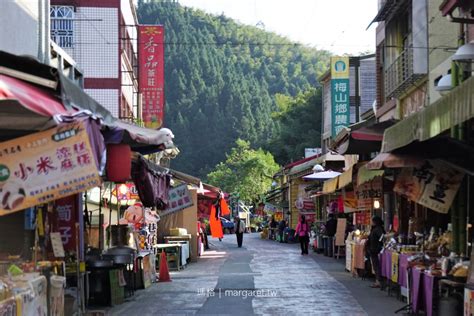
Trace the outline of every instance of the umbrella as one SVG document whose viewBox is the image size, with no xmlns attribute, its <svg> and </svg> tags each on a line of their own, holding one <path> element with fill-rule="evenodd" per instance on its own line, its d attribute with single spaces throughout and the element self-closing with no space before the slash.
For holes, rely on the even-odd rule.
<svg viewBox="0 0 474 316">
<path fill-rule="evenodd" d="M 342 173 L 338 172 L 329 170 L 327 171 L 317 172 L 310 175 L 304 176 L 303 179 L 308 180 L 325 180 L 334 178 L 340 175 Z"/>
</svg>

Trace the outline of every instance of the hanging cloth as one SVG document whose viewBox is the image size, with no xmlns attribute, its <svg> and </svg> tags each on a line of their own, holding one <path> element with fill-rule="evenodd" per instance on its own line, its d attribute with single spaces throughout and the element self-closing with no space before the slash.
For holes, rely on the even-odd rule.
<svg viewBox="0 0 474 316">
<path fill-rule="evenodd" d="M 229 206 L 224 198 L 221 198 L 220 201 L 221 215 L 224 216 L 232 214 L 230 212 Z"/>
<path fill-rule="evenodd" d="M 211 208 L 210 220 L 211 236 L 215 238 L 223 238 L 223 232 L 221 220 L 219 219 L 218 212 L 215 205 L 212 205 Z"/>
</svg>

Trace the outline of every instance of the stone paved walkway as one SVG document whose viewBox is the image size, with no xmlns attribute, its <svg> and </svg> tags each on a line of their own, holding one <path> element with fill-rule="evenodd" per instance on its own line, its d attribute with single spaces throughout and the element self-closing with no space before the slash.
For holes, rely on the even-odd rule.
<svg viewBox="0 0 474 316">
<path fill-rule="evenodd" d="M 297 244 L 282 244 L 267 240 L 261 240 L 258 234 L 245 234 L 243 248 L 237 248 L 234 235 L 226 235 L 222 242 L 211 240 L 212 248 L 196 263 L 191 264 L 181 272 L 171 272 L 172 282 L 154 284 L 149 289 L 140 291 L 130 300 L 109 310 L 109 315 L 274 315 L 393 315 L 392 309 L 382 312 L 371 312 L 370 304 L 362 307 L 353 292 L 320 266 L 317 255 L 301 256 Z M 375 294 L 384 297 L 382 292 L 375 292 L 364 285 L 367 295 Z M 334 263 L 343 270 L 342 265 Z M 328 262 L 322 262 L 325 267 Z"/>
</svg>

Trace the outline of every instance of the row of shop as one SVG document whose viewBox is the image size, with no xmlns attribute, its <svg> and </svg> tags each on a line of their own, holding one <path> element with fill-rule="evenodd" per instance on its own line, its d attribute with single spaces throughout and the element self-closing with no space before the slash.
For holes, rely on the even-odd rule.
<svg viewBox="0 0 474 316">
<path fill-rule="evenodd" d="M 0 314 L 11 315 L 63 315 L 82 314 L 88 307 L 108 306 L 122 303 L 126 297 L 133 296 L 136 290 L 146 288 L 157 281 L 156 271 L 160 265 L 161 252 L 165 252 L 168 268 L 179 270 L 200 257 L 207 243 L 206 231 L 210 225 L 212 236 L 222 236 L 221 216 L 229 215 L 230 211 L 220 189 L 203 183 L 197 178 L 153 163 L 155 155 L 174 155 L 177 151 L 173 144 L 173 133 L 168 129 L 151 130 L 120 121 L 56 69 L 31 59 L 0 52 Z"/>
<path fill-rule="evenodd" d="M 459 306 L 469 309 L 472 295 L 470 289 L 472 268 L 470 259 L 472 234 L 472 207 L 471 170 L 468 166 L 469 154 L 460 148 L 471 148 L 468 140 L 457 141 L 446 133 L 393 150 L 386 150 L 392 146 L 392 133 L 399 132 L 400 126 L 409 127 L 405 121 L 377 123 L 372 113 L 363 114 L 368 118 L 343 130 L 335 139 L 331 149 L 338 153 L 313 156 L 283 168 L 275 177 L 279 182 L 279 186 L 267 194 L 265 207 L 268 215 L 277 215 L 287 219 L 290 227 L 294 229 L 300 215 L 305 215 L 313 225 L 314 245 L 316 250 L 330 256 L 346 258 L 346 270 L 362 277 L 372 273 L 366 250 L 367 240 L 371 230 L 371 218 L 376 215 L 383 219 L 385 231 L 384 248 L 380 256 L 382 271 L 388 289 L 398 291 L 408 304 L 407 311 L 417 312 L 424 310 L 429 316 L 435 312 L 450 310 L 453 315 L 462 312 Z M 472 89 L 472 78 L 464 82 L 458 89 Z M 442 107 L 454 101 L 450 98 L 439 101 L 435 106 Z M 332 213 L 337 220 L 331 228 L 327 226 Z M 470 119 L 462 124 L 466 126 L 472 123 Z"/>
</svg>

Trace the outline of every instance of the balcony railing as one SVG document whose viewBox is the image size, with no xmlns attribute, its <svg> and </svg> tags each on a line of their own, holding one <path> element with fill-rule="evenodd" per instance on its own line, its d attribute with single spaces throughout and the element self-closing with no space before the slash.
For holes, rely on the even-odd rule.
<svg viewBox="0 0 474 316">
<path fill-rule="evenodd" d="M 414 73 L 414 63 L 413 48 L 406 48 L 395 60 L 391 65 L 386 68 L 385 73 L 385 97 L 388 98 L 393 97 L 397 97 L 405 92 L 407 88 L 420 78 L 422 75 Z"/>
</svg>

